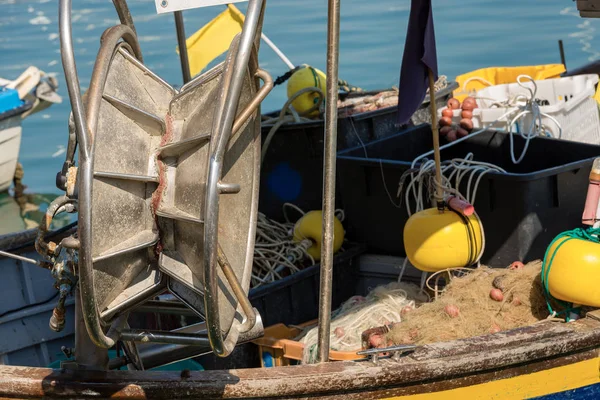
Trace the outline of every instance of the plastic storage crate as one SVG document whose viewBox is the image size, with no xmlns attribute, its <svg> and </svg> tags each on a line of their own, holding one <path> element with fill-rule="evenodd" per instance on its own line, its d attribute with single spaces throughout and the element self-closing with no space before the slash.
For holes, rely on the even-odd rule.
<svg viewBox="0 0 600 400">
<path fill-rule="evenodd" d="M 598 104 L 594 98 L 598 81 L 598 75 L 594 74 L 536 81 L 537 91 L 535 96 L 540 106 L 540 111 L 546 115 L 542 115 L 542 123 L 545 129 L 552 137 L 557 138 L 591 144 L 600 144 L 600 120 L 598 112 Z M 529 81 L 523 81 L 524 87 L 517 83 L 499 85 L 488 87 L 477 92 L 477 100 L 479 108 L 473 110 L 473 124 L 475 129 L 484 127 L 496 121 L 508 112 L 513 111 L 508 122 L 520 113 L 516 107 L 492 107 L 493 101 L 502 101 L 517 95 L 531 96 L 528 88 L 534 89 L 533 83 Z M 533 119 L 532 115 L 528 114 L 522 118 L 519 128 L 521 131 L 529 129 Z M 454 110 L 453 122 L 458 123 L 460 119 L 461 110 Z M 495 128 L 504 129 L 507 119 L 494 125 Z M 441 114 L 447 106 L 438 111 L 438 118 Z M 512 131 L 517 131 L 513 126 Z"/>
<path fill-rule="evenodd" d="M 324 120 L 282 125 L 272 138 L 261 166 L 259 211 L 276 220 L 283 220 L 283 204 L 287 202 L 293 203 L 306 211 L 322 209 L 323 172 Z M 362 113 L 338 119 L 338 138 L 337 149 L 341 150 L 360 145 L 361 140 L 364 143 L 393 134 L 398 130 L 396 123 L 397 107 L 390 107 Z M 429 97 L 427 97 L 413 116 L 413 124 L 430 123 Z M 436 93 L 437 108 L 443 106 L 452 95 L 453 91 L 458 85 L 451 81 L 448 86 Z M 262 140 L 264 141 L 272 125 L 262 125 Z M 279 113 L 271 113 L 272 117 Z"/>
<path fill-rule="evenodd" d="M 443 150 L 441 154 L 442 160 L 464 157 L 468 152 L 473 152 L 476 160 L 490 162 L 506 169 L 507 174 L 488 173 L 480 182 L 475 203 L 475 208 L 483 223 L 486 235 L 486 247 L 482 261 L 493 266 L 505 266 L 516 260 L 528 261 L 543 257 L 547 246 L 558 233 L 579 226 L 585 200 L 590 169 L 594 158 L 600 155 L 600 146 L 537 137 L 530 141 L 529 148 L 523 161 L 516 165 L 511 162 L 508 133 L 488 131 Z M 432 149 L 432 136 L 430 125 L 423 125 L 405 132 L 353 149 L 338 153 L 338 179 L 343 198 L 348 237 L 353 240 L 366 243 L 370 251 L 391 255 L 404 256 L 403 229 L 408 218 L 405 206 L 398 208 L 391 203 L 385 187 L 397 202 L 395 195 L 401 175 L 410 167 L 412 160 Z M 514 134 L 516 153 L 523 149 L 524 139 Z M 370 158 L 365 157 L 365 149 Z"/>
<path fill-rule="evenodd" d="M 318 264 L 272 283 L 260 286 L 251 290 L 249 294 L 250 303 L 260 312 L 264 327 L 279 323 L 288 324 L 299 324 L 317 318 L 318 314 L 320 275 L 320 264 Z M 332 307 L 336 308 L 344 301 L 354 295 L 354 288 L 358 275 L 358 256 L 366 250 L 364 245 L 346 243 L 344 251 L 335 255 L 333 265 Z"/>
<path fill-rule="evenodd" d="M 530 76 L 537 81 L 545 79 L 559 78 L 561 74 L 565 72 L 565 68 L 563 64 L 549 64 L 545 65 L 522 66 L 508 67 L 489 67 L 479 69 L 462 74 L 456 77 L 456 81 L 460 88 L 455 92 L 454 96 L 462 102 L 469 94 L 485 88 L 491 85 L 497 85 L 515 83 L 518 76 L 524 74 Z"/>
</svg>

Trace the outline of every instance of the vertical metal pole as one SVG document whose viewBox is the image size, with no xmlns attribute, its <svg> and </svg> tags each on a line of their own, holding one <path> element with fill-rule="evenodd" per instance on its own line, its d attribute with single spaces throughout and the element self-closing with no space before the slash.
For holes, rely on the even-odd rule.
<svg viewBox="0 0 600 400">
<path fill-rule="evenodd" d="M 264 16 L 267 4 L 267 0 L 263 0 L 263 4 L 259 18 L 257 28 L 257 32 L 254 44 L 256 49 L 256 54 L 258 55 L 260 48 L 262 33 L 263 26 L 264 22 Z"/>
<path fill-rule="evenodd" d="M 431 123 L 433 139 L 433 143 L 435 166 L 436 196 L 435 196 L 438 203 L 438 209 L 443 200 L 444 192 L 442 187 L 441 172 L 441 161 L 440 150 L 439 135 L 437 119 L 437 115 L 435 93 L 435 81 L 433 73 L 431 69 L 428 69 L 428 75 L 430 90 L 430 101 Z"/>
<path fill-rule="evenodd" d="M 183 82 L 184 84 L 192 80 L 191 78 L 189 62 L 186 43 L 186 39 L 184 23 L 182 11 L 175 11 L 174 14 L 176 29 L 179 51 L 181 67 L 182 68 Z"/>
<path fill-rule="evenodd" d="M 330 332 L 333 256 L 333 243 L 335 200 L 336 157 L 337 143 L 337 122 L 338 70 L 339 48 L 340 12 L 340 0 L 328 0 L 328 33 L 327 56 L 327 85 L 324 146 L 324 160 L 323 175 L 324 179 L 323 194 L 323 232 L 321 254 L 320 289 L 318 332 L 318 361 L 323 362 L 329 361 Z"/>
<path fill-rule="evenodd" d="M 564 41 L 560 40 L 558 42 L 559 46 L 559 50 L 560 54 L 561 62 L 564 66 L 566 71 L 566 68 L 567 70 L 565 55 L 564 51 L 563 42 Z"/>
</svg>

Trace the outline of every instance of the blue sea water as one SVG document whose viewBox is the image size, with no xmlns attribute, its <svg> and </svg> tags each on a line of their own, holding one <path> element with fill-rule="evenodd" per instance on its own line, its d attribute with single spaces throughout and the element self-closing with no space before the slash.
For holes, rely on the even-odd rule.
<svg viewBox="0 0 600 400">
<path fill-rule="evenodd" d="M 568 67 L 578 66 L 600 57 L 600 21 L 580 18 L 572 0 L 506 0 L 502 1 L 434 0 L 434 14 L 440 73 L 452 78 L 463 72 L 486 66 L 543 64 L 559 62 L 558 39 L 564 40 Z M 58 2 L 54 0 L 0 0 L 0 77 L 14 79 L 31 64 L 58 77 L 63 102 L 25 120 L 20 156 L 25 172 L 24 181 L 32 193 L 59 193 L 54 184 L 55 175 L 62 165 L 67 136 L 67 122 L 70 109 L 60 59 L 58 33 Z M 410 0 L 342 0 L 340 78 L 367 89 L 385 88 L 397 85 L 410 5 Z M 307 63 L 325 71 L 326 56 L 326 20 L 327 2 L 323 0 L 269 0 L 263 30 L 295 64 Z M 157 15 L 154 0 L 129 0 L 146 64 L 172 85 L 180 85 L 182 81 L 178 57 L 175 52 L 176 40 L 172 14 Z M 73 18 L 74 46 L 83 91 L 87 87 L 102 32 L 118 21 L 110 0 L 73 0 Z M 223 7 L 209 7 L 184 12 L 188 36 L 222 11 Z M 286 67 L 268 47 L 263 44 L 260 56 L 260 65 L 275 77 L 286 72 Z M 285 87 L 277 87 L 266 100 L 262 111 L 277 110 L 285 102 Z M 240 10 L 245 11 L 245 3 L 239 3 Z"/>
</svg>

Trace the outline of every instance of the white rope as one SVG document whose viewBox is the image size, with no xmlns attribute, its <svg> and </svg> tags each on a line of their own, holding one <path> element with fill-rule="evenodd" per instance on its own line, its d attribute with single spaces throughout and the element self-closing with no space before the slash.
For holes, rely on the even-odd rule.
<svg viewBox="0 0 600 400">
<path fill-rule="evenodd" d="M 254 251 L 254 258 L 252 274 L 252 287 L 257 287 L 263 284 L 272 282 L 282 277 L 280 274 L 287 268 L 291 274 L 300 271 L 296 264 L 299 261 L 310 260 L 310 265 L 314 265 L 314 260 L 306 251 L 313 243 L 309 241 L 303 241 L 299 243 L 294 242 L 292 233 L 293 227 L 293 223 L 287 223 L 283 224 L 268 218 L 263 214 L 259 212 L 257 221 L 256 240 Z"/>
<path fill-rule="evenodd" d="M 483 176 L 491 172 L 500 173 L 506 173 L 505 170 L 493 164 L 473 160 L 473 153 L 469 153 L 463 158 L 457 158 L 442 162 L 441 168 L 442 188 L 445 194 L 451 194 L 473 205 L 475 202 L 479 185 Z M 404 174 L 400 181 L 397 196 L 401 197 L 404 191 L 404 200 L 408 216 L 420 211 L 426 208 L 425 200 L 433 202 L 433 195 L 437 183 L 434 177 L 435 173 L 435 160 L 425 160 L 417 171 L 411 169 Z M 474 215 L 480 225 L 482 233 L 482 243 L 480 251 L 476 259 L 478 265 L 485 249 L 485 236 L 482 222 L 476 212 Z M 466 178 L 466 197 L 459 191 L 460 185 Z M 402 279 L 407 263 L 407 257 L 403 264 L 398 280 Z M 422 275 L 421 287 L 423 287 L 427 275 L 424 271 Z M 411 177 L 408 185 L 404 189 L 404 181 L 406 177 Z M 411 210 L 411 203 L 415 203 L 415 210 Z"/>
<path fill-rule="evenodd" d="M 274 124 L 269 131 L 262 146 L 261 157 L 261 164 L 264 159 L 271 141 L 274 136 L 282 125 L 289 123 L 305 122 L 313 120 L 302 116 L 321 108 L 324 103 L 324 94 L 319 87 L 307 87 L 298 91 L 288 98 L 277 117 L 262 121 L 263 125 L 274 123 Z M 305 93 L 317 93 L 319 96 L 319 100 L 308 110 L 301 114 L 298 113 L 292 106 L 293 101 Z"/>
<path fill-rule="evenodd" d="M 493 86 L 493 84 L 487 80 L 481 77 L 475 76 L 470 78 L 469 78 L 463 83 L 462 90 L 465 92 L 467 92 L 467 88 L 466 90 L 468 83 L 469 83 L 473 81 L 478 81 L 488 86 Z"/>
<path fill-rule="evenodd" d="M 441 169 L 442 187 L 445 192 L 453 195 L 473 205 L 474 205 L 480 182 L 483 176 L 491 172 L 502 173 L 507 173 L 504 169 L 493 164 L 473 160 L 473 153 L 468 153 L 465 158 L 457 158 L 447 161 L 442 162 Z M 417 171 L 413 170 L 407 171 L 407 175 L 411 178 L 408 185 L 404 189 L 403 180 L 400 181 L 397 195 L 398 197 L 404 192 L 405 197 L 406 209 L 409 216 L 413 214 L 411 207 L 411 194 L 416 206 L 414 212 L 422 211 L 425 207 L 424 200 L 432 200 L 430 195 L 433 191 L 433 187 L 437 184 L 434 178 L 435 170 L 435 164 L 434 160 L 425 160 Z M 466 197 L 458 190 L 462 181 L 468 175 L 466 189 Z"/>
<path fill-rule="evenodd" d="M 316 261 L 307 251 L 313 244 L 313 240 L 305 239 L 298 242 L 293 239 L 293 233 L 295 222 L 291 222 L 287 212 L 290 208 L 296 210 L 301 216 L 306 213 L 295 205 L 286 202 L 283 206 L 283 211 L 286 222 L 282 223 L 270 219 L 260 212 L 258 214 L 253 266 L 251 277 L 251 286 L 254 287 L 273 282 L 286 276 L 300 271 L 304 267 L 315 265 Z M 334 212 L 341 222 L 344 218 L 344 211 L 339 209 Z M 289 270 L 284 274 L 285 269 Z"/>
<path fill-rule="evenodd" d="M 403 309 L 409 308 L 414 309 L 418 304 L 429 300 L 428 296 L 413 284 L 393 282 L 387 285 L 376 287 L 366 297 L 358 296 L 353 296 L 332 314 L 331 326 L 330 349 L 336 351 L 356 351 L 362 348 L 362 333 L 368 329 L 384 325 L 401 322 Z M 315 361 L 318 336 L 318 327 L 309 327 L 296 339 L 304 344 L 303 363 L 311 363 Z"/>
<path fill-rule="evenodd" d="M 264 33 L 261 33 L 261 37 L 262 39 L 275 53 L 288 67 L 290 69 L 294 69 L 294 65 L 289 59 Z"/>
<path fill-rule="evenodd" d="M 535 98 L 537 91 L 537 85 L 534 79 L 527 75 L 519 75 L 517 78 L 517 83 L 529 92 L 529 96 L 521 94 L 516 95 L 503 101 L 481 97 L 478 98 L 495 101 L 490 106 L 495 107 L 510 108 L 507 112 L 481 129 L 455 141 L 447 144 L 440 147 L 440 151 L 484 132 L 502 122 L 505 122 L 505 131 L 509 135 L 511 159 L 514 164 L 518 164 L 523 160 L 528 149 L 530 140 L 540 135 L 553 136 L 545 128 L 542 122 L 542 117 L 547 117 L 557 126 L 559 131 L 558 138 L 562 138 L 562 128 L 559 122 L 555 118 L 548 114 L 541 112 L 539 105 L 536 103 Z M 525 145 L 519 157 L 515 157 L 514 144 L 514 138 L 511 132 L 512 127 L 517 124 L 526 116 L 532 114 L 531 124 L 528 129 L 519 133 L 525 141 Z M 432 154 L 432 150 L 414 159 L 411 167 L 414 168 L 418 161 Z M 525 85 L 525 78 L 533 85 L 533 89 Z"/>
</svg>

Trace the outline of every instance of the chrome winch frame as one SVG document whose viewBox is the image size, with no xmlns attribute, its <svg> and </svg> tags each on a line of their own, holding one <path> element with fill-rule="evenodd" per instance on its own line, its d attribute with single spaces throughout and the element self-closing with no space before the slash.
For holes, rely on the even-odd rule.
<svg viewBox="0 0 600 400">
<path fill-rule="evenodd" d="M 258 203 L 258 180 L 260 161 L 260 104 L 273 87 L 272 77 L 258 67 L 258 54 L 265 0 L 250 0 L 242 32 L 232 43 L 225 61 L 176 90 L 145 66 L 130 13 L 125 0 L 112 0 L 121 23 L 106 30 L 103 34 L 89 89 L 82 99 L 74 55 L 71 25 L 71 0 L 59 0 L 59 27 L 62 59 L 72 111 L 66 160 L 56 184 L 67 193 L 53 207 L 38 236 L 36 247 L 48 262 L 76 267 L 56 272 L 65 283 L 60 296 L 76 285 L 76 362 L 68 365 L 84 368 L 108 369 L 107 349 L 123 340 L 128 360 L 112 362 L 111 368 L 126 364 L 141 369 L 212 351 L 222 357 L 229 355 L 237 343 L 251 340 L 263 334 L 261 317 L 248 300 Z M 170 291 L 206 322 L 173 332 L 130 329 L 127 324 L 128 313 L 164 291 Z M 78 212 L 78 232 L 57 244 L 44 242 L 44 233 L 56 211 Z M 143 342 L 139 351 L 133 342 Z M 78 145 L 78 166 L 74 161 Z"/>
</svg>

